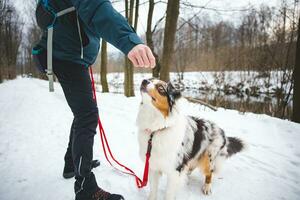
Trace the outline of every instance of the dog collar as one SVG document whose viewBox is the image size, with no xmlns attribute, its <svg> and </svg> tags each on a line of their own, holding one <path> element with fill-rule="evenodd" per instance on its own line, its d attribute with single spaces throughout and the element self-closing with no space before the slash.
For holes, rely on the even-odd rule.
<svg viewBox="0 0 300 200">
<path fill-rule="evenodd" d="M 147 128 L 146 130 L 145 128 L 145 132 L 147 132 L 149 134 L 153 134 L 159 131 L 162 131 L 168 128 L 169 127 L 165 127 L 158 129 L 153 131 L 153 130 Z"/>
</svg>

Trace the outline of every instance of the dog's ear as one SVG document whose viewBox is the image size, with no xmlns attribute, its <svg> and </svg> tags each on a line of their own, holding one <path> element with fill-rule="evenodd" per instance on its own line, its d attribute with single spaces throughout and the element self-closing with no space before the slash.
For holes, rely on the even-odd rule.
<svg viewBox="0 0 300 200">
<path fill-rule="evenodd" d="M 176 100 L 181 97 L 181 93 L 179 89 L 177 89 L 173 86 L 171 82 L 168 82 L 167 85 L 167 92 L 168 100 L 170 111 L 171 113 L 172 109 L 173 105 L 174 105 Z"/>
</svg>

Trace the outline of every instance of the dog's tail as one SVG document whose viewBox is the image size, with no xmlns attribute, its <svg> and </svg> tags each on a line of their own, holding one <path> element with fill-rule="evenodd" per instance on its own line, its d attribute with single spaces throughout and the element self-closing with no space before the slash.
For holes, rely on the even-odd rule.
<svg viewBox="0 0 300 200">
<path fill-rule="evenodd" d="M 228 157 L 229 157 L 239 152 L 240 152 L 245 149 L 245 144 L 241 139 L 233 137 L 227 137 L 228 142 L 227 143 L 227 149 Z"/>
</svg>

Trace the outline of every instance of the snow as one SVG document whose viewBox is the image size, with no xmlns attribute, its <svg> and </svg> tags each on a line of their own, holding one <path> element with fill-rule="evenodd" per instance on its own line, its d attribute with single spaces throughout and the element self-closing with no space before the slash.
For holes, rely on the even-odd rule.
<svg viewBox="0 0 300 200">
<path fill-rule="evenodd" d="M 284 83 L 281 87 L 282 77 L 285 76 L 283 71 L 272 71 L 267 74 L 262 74 L 256 71 L 223 71 L 221 72 L 207 71 L 201 72 L 185 72 L 182 82 L 178 81 L 179 77 L 179 73 L 170 73 L 170 78 L 175 85 L 183 90 L 185 95 L 204 99 L 202 98 L 214 99 L 215 96 L 220 94 L 224 95 L 224 98 L 231 101 L 241 101 L 241 93 L 245 98 L 245 99 L 250 97 L 251 101 L 256 102 L 264 102 L 266 98 L 272 98 L 273 103 L 277 103 L 276 92 L 280 92 L 281 88 L 286 95 L 289 91 L 290 87 L 290 82 Z M 124 77 L 123 73 L 109 73 L 107 77 L 110 91 L 116 93 L 123 93 L 123 89 Z M 138 89 L 140 84 L 143 79 L 152 77 L 152 73 L 134 73 L 134 85 L 136 90 Z M 98 74 L 94 77 L 100 82 L 100 75 Z M 255 94 L 248 96 L 247 93 L 251 93 L 251 91 Z M 291 73 L 289 70 L 286 75 Z M 292 89 L 291 93 L 293 93 Z"/>
<path fill-rule="evenodd" d="M 66 148 L 72 116 L 59 85 L 55 84 L 55 93 L 48 93 L 48 82 L 36 79 L 18 78 L 18 79 L 0 84 L 0 175 L 1 179 L 0 200 L 17 200 L 21 199 L 40 200 L 69 200 L 74 199 L 73 188 L 73 180 L 66 180 L 62 179 L 63 159 Z M 225 130 L 227 136 L 237 136 L 245 140 L 248 146 L 247 150 L 231 158 L 225 163 L 222 171 L 213 180 L 213 196 L 206 197 L 202 194 L 201 189 L 203 178 L 199 172 L 195 171 L 191 176 L 187 184 L 178 195 L 178 200 L 212 199 L 251 200 L 255 199 L 268 200 L 275 200 L 279 199 L 294 200 L 300 199 L 300 150 L 299 146 L 300 136 L 300 125 L 289 121 L 273 118 L 268 116 L 249 113 L 243 114 L 233 110 L 225 110 L 221 108 L 216 112 L 195 104 L 186 103 L 186 112 L 198 116 L 214 121 Z M 99 110 L 112 149 L 117 159 L 134 169 L 142 177 L 143 165 L 138 155 L 137 135 L 135 121 L 140 97 L 126 98 L 120 94 L 104 94 L 98 93 Z M 107 190 L 122 193 L 127 200 L 139 200 L 146 199 L 150 188 L 136 189 L 134 178 L 121 174 L 108 165 L 102 153 L 99 136 L 95 135 L 94 157 L 101 160 L 101 166 L 94 170 L 99 185 Z M 162 199 L 166 184 L 165 176 L 161 182 L 158 199 Z"/>
</svg>

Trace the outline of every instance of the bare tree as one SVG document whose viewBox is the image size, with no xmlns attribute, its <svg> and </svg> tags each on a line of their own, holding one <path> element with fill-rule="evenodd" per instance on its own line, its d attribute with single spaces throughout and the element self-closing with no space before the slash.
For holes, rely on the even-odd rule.
<svg viewBox="0 0 300 200">
<path fill-rule="evenodd" d="M 138 0 L 134 0 L 136 1 L 135 4 L 135 12 L 134 23 L 134 27 L 133 25 L 134 29 L 137 29 L 138 20 L 139 16 L 139 5 L 140 1 Z"/>
<path fill-rule="evenodd" d="M 14 79 L 17 74 L 17 70 L 16 66 L 18 53 L 19 49 L 22 39 L 22 24 L 17 12 L 15 8 L 11 2 L 7 0 L 0 0 L 0 38 L 1 36 L 0 43 L 0 78 L 0 82 L 4 79 Z"/>
<path fill-rule="evenodd" d="M 158 78 L 159 76 L 160 68 L 160 64 L 158 54 L 155 52 L 153 38 L 153 34 L 155 30 L 156 29 L 152 30 L 153 15 L 155 4 L 154 0 L 149 0 L 149 6 L 147 22 L 146 39 L 147 44 L 153 53 L 156 60 L 156 66 L 152 71 L 152 76 Z"/>
<path fill-rule="evenodd" d="M 292 120 L 295 122 L 300 123 L 300 78 L 299 80 L 300 74 L 300 18 L 299 16 L 298 27 L 298 33 L 297 42 L 296 59 L 294 71 L 293 77 L 294 79 L 294 83 L 293 100 L 293 115 Z"/>
<path fill-rule="evenodd" d="M 133 66 L 127 57 L 125 58 L 124 75 L 124 93 L 126 97 L 134 96 L 134 75 L 133 77 L 134 70 Z M 134 24 L 133 23 L 134 5 L 135 0 L 125 0 L 125 15 L 130 25 Z M 137 25 L 138 15 L 137 15 L 135 20 L 136 27 Z M 137 3 L 137 7 L 138 9 L 138 5 Z"/>
<path fill-rule="evenodd" d="M 160 79 L 165 81 L 169 81 L 169 75 L 171 63 L 172 56 L 174 47 L 176 30 L 177 30 L 177 22 L 179 14 L 179 4 L 180 0 L 168 0 L 167 10 L 165 27 L 164 36 L 164 42 L 162 58 L 161 65 Z"/>
<path fill-rule="evenodd" d="M 103 93 L 108 92 L 109 92 L 109 89 L 107 79 L 107 42 L 104 40 L 102 40 L 101 49 L 101 69 L 100 73 L 101 79 L 102 91 Z"/>
<path fill-rule="evenodd" d="M 31 53 L 33 48 L 39 40 L 42 34 L 42 30 L 38 27 L 35 16 L 36 1 L 34 0 L 29 0 L 29 2 L 26 6 L 25 10 L 24 11 L 27 16 L 28 22 L 27 20 L 26 26 L 27 24 L 27 31 L 23 33 L 24 37 L 22 41 L 21 54 L 23 73 L 27 74 L 31 74 L 32 76 L 44 79 L 47 79 L 47 76 L 42 73 L 39 72 L 36 67 L 33 61 L 32 55 Z"/>
<path fill-rule="evenodd" d="M 1 37 L 0 42 L 0 53 L 3 53 L 4 51 L 4 40 L 2 39 L 4 34 L 2 33 L 3 31 L 4 21 L 6 9 L 6 0 L 0 0 L 0 39 Z M 0 83 L 2 83 L 3 79 L 3 69 L 2 69 L 4 64 L 4 60 L 3 56 L 0 56 Z"/>
</svg>

